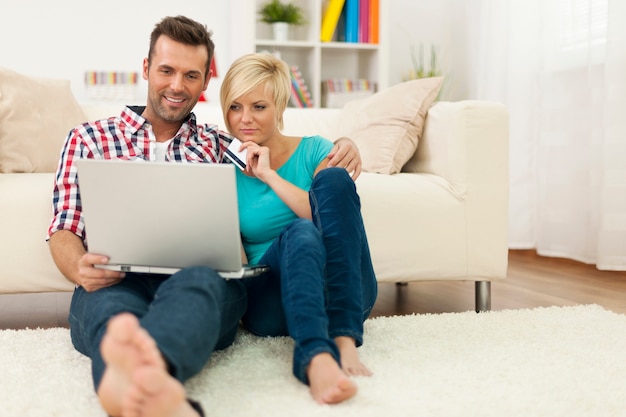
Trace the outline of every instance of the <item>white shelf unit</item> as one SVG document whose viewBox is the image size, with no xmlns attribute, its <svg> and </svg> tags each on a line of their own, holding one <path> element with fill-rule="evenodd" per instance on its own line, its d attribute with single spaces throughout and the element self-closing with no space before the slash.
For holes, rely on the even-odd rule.
<svg viewBox="0 0 626 417">
<path fill-rule="evenodd" d="M 231 20 L 233 28 L 231 34 L 238 44 L 238 49 L 246 53 L 265 51 L 276 52 L 290 65 L 298 65 L 313 99 L 314 107 L 322 107 L 322 81 L 332 78 L 367 79 L 376 82 L 378 91 L 387 87 L 389 66 L 388 55 L 388 4 L 389 0 L 379 0 L 379 43 L 375 44 L 368 43 L 320 42 L 320 31 L 323 14 L 327 5 L 328 0 L 291 0 L 305 11 L 307 23 L 303 25 L 289 28 L 289 41 L 279 42 L 273 40 L 271 26 L 258 20 L 258 11 L 265 0 L 236 0 L 231 2 Z M 237 19 L 242 24 L 236 24 Z"/>
</svg>

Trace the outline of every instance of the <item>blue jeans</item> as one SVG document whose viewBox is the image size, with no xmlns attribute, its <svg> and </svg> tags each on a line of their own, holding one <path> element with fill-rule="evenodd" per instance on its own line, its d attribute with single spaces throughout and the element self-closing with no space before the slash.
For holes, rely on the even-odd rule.
<svg viewBox="0 0 626 417">
<path fill-rule="evenodd" d="M 248 309 L 243 319 L 244 325 L 253 333 L 264 336 L 291 336 L 295 341 L 293 368 L 294 375 L 302 382 L 309 383 L 305 372 L 313 356 L 323 352 L 330 353 L 340 365 L 339 351 L 333 339 L 341 335 L 354 338 L 358 347 L 363 343 L 363 323 L 373 308 L 377 294 L 377 286 L 360 209 L 360 202 L 354 183 L 345 170 L 340 168 L 328 168 L 319 172 L 314 180 L 309 193 L 313 216 L 313 221 L 298 218 L 286 227 L 261 259 L 260 263 L 270 265 L 270 271 L 260 276 L 244 280 L 248 295 Z"/>
<path fill-rule="evenodd" d="M 182 383 L 201 370 L 214 350 L 225 348 L 233 342 L 242 316 L 245 311 L 247 301 L 244 285 L 238 280 L 224 280 L 214 271 L 205 267 L 194 267 L 182 270 L 170 276 L 166 275 L 136 274 L 128 273 L 121 283 L 92 292 L 87 292 L 81 286 L 75 289 L 71 303 L 69 317 L 72 343 L 77 350 L 91 358 L 93 382 L 97 390 L 105 368 L 100 351 L 100 344 L 110 318 L 122 312 L 130 312 L 139 318 L 141 324 L 156 342 L 169 367 L 169 372 Z"/>
</svg>

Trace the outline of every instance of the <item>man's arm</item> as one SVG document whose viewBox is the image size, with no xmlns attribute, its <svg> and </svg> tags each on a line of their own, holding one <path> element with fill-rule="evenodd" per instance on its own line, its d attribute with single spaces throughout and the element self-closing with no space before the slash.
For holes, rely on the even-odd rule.
<svg viewBox="0 0 626 417">
<path fill-rule="evenodd" d="M 75 283 L 79 284 L 78 261 L 86 252 L 83 246 L 82 240 L 72 232 L 67 230 L 61 230 L 54 233 L 50 238 L 48 242 L 52 257 L 58 269 L 66 278 Z"/>
<path fill-rule="evenodd" d="M 334 141 L 335 145 L 331 150 L 327 157 L 329 160 L 327 167 L 338 167 L 345 168 L 351 176 L 353 180 L 357 179 L 361 172 L 362 164 L 360 154 L 356 145 L 350 138 L 342 137 Z"/>
<path fill-rule="evenodd" d="M 48 242 L 52 257 L 57 267 L 64 276 L 71 281 L 81 286 L 87 291 L 94 291 L 101 288 L 115 284 L 124 278 L 124 273 L 116 271 L 95 268 L 94 265 L 108 263 L 108 258 L 105 256 L 87 253 L 83 245 L 82 239 L 72 232 L 67 230 L 60 230 L 52 234 Z"/>
</svg>

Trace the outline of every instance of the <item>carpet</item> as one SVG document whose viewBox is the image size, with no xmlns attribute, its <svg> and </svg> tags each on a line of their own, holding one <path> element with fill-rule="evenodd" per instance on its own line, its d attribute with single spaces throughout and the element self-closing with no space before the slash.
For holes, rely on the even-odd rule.
<svg viewBox="0 0 626 417">
<path fill-rule="evenodd" d="M 375 372 L 373 377 L 356 379 L 360 390 L 355 397 L 339 405 L 321 407 L 311 399 L 307 388 L 291 376 L 291 351 L 294 343 L 288 338 L 259 338 L 242 331 L 233 346 L 214 355 L 203 371 L 186 383 L 190 396 L 202 402 L 209 416 L 316 416 L 368 417 L 393 416 L 525 416 L 626 416 L 626 315 L 610 312 L 596 305 L 573 306 L 491 312 L 479 314 L 472 312 L 373 318 L 365 323 L 365 344 L 360 349 L 361 358 Z M 67 329 L 0 330 L 0 416 L 82 417 L 103 416 L 92 388 L 89 360 L 73 350 Z"/>
</svg>

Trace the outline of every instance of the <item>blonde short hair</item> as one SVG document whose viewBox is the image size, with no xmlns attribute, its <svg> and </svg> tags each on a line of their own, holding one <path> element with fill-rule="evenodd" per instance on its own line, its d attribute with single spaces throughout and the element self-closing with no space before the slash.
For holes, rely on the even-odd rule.
<svg viewBox="0 0 626 417">
<path fill-rule="evenodd" d="M 260 85 L 265 84 L 266 92 L 272 95 L 278 116 L 278 129 L 283 130 L 283 115 L 291 94 L 291 81 L 288 65 L 280 59 L 268 53 L 253 53 L 242 56 L 233 63 L 225 75 L 220 91 L 220 100 L 225 123 L 228 130 L 232 132 L 228 119 L 227 114 L 233 102 L 249 93 Z"/>
</svg>

